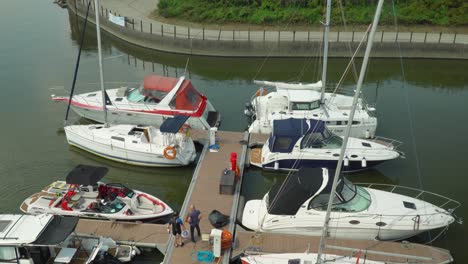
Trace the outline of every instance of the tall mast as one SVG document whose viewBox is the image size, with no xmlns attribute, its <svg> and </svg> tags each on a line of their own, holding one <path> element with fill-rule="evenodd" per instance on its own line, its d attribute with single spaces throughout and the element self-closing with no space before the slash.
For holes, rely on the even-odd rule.
<svg viewBox="0 0 468 264">
<path fill-rule="evenodd" d="M 330 25 L 331 7 L 331 0 L 327 0 L 326 7 L 326 17 L 324 37 L 324 45 L 323 58 L 322 79 L 322 85 L 320 101 L 322 105 L 324 102 L 324 98 L 326 85 L 327 65 L 328 60 L 329 38 Z"/>
<path fill-rule="evenodd" d="M 95 15 L 97 36 L 98 56 L 98 62 L 100 78 L 100 84 L 102 96 L 102 101 L 104 117 L 104 123 L 105 127 L 108 127 L 107 114 L 106 104 L 106 100 L 103 75 L 102 59 L 101 40 L 100 30 L 99 11 L 99 6 L 100 8 L 99 0 L 94 0 Z"/>
<path fill-rule="evenodd" d="M 325 239 L 328 234 L 328 232 L 330 217 L 333 200 L 338 180 L 340 174 L 346 148 L 350 132 L 352 121 L 354 117 L 358 99 L 364 78 L 366 71 L 368 63 L 369 56 L 372 48 L 375 32 L 378 24 L 384 0 L 379 0 L 369 36 L 367 45 L 357 84 L 352 106 L 348 120 L 343 141 L 337 166 L 334 177 L 330 195 L 327 207 L 327 210 L 325 218 L 324 227 L 322 231 L 317 259 L 317 263 L 322 263 L 321 259 L 325 246 Z"/>
</svg>

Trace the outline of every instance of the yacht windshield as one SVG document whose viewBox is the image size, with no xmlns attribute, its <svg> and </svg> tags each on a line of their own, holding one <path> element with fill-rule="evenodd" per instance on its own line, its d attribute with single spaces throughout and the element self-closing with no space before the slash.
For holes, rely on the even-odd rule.
<svg viewBox="0 0 468 264">
<path fill-rule="evenodd" d="M 106 213 L 111 214 L 116 213 L 123 209 L 126 205 L 124 202 L 119 199 L 112 200 L 114 201 L 104 204 L 98 209 L 103 213 Z"/>
<path fill-rule="evenodd" d="M 319 148 L 336 149 L 341 148 L 343 142 L 342 138 L 332 133 L 327 129 L 325 129 L 321 132 L 315 132 L 306 134 L 303 139 L 301 143 L 301 148 Z"/>
<path fill-rule="evenodd" d="M 359 212 L 365 210 L 370 206 L 371 200 L 370 195 L 364 188 L 357 186 L 353 184 L 347 179 L 343 178 L 338 185 L 333 201 L 332 211 L 347 212 Z M 308 209 L 322 210 L 322 211 L 327 209 L 327 206 L 329 197 L 329 193 L 324 194 L 319 194 L 316 198 L 312 199 L 308 206 Z"/>
<path fill-rule="evenodd" d="M 127 96 L 127 99 L 132 102 L 141 102 L 143 101 L 145 96 L 141 94 L 141 90 L 143 90 L 143 88 L 141 86 L 140 88 L 136 88 L 130 91 Z"/>
<path fill-rule="evenodd" d="M 130 102 L 135 102 L 159 103 L 168 93 L 169 92 L 154 90 L 144 89 L 144 87 L 141 87 L 137 89 L 134 89 L 128 93 L 127 98 Z"/>
</svg>

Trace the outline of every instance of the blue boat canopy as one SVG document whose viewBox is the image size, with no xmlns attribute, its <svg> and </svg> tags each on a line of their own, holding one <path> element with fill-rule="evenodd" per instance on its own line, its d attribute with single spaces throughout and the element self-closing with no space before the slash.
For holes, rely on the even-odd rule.
<svg viewBox="0 0 468 264">
<path fill-rule="evenodd" d="M 188 116 L 180 115 L 176 115 L 175 117 L 169 118 L 164 121 L 160 127 L 160 131 L 164 133 L 177 133 L 182 126 L 187 120 L 190 117 Z"/>
<path fill-rule="evenodd" d="M 290 119 L 276 120 L 273 121 L 273 130 L 270 136 L 269 143 L 269 148 L 271 152 L 287 153 L 291 152 L 294 146 L 299 139 L 303 136 L 308 133 L 319 133 L 323 132 L 326 128 L 324 122 L 320 120 L 310 119 L 302 119 L 288 118 Z"/>
</svg>

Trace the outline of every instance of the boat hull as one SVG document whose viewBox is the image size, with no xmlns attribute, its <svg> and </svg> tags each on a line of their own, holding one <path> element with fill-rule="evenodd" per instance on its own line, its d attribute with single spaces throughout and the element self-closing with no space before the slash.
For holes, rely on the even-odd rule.
<svg viewBox="0 0 468 264">
<path fill-rule="evenodd" d="M 302 167 L 317 168 L 323 168 L 334 169 L 337 167 L 338 161 L 336 160 L 308 160 L 304 159 L 300 160 L 296 159 L 284 159 L 273 162 L 267 163 L 261 166 L 263 169 L 272 170 L 276 170 L 276 162 L 278 163 L 278 170 L 289 171 L 293 170 L 297 170 Z M 386 160 L 370 161 L 366 161 L 366 165 L 364 168 L 362 165 L 362 161 L 360 160 L 358 161 L 349 161 L 349 166 L 342 166 L 342 171 L 350 172 L 354 172 L 363 170 L 371 168 L 385 161 Z"/>
</svg>

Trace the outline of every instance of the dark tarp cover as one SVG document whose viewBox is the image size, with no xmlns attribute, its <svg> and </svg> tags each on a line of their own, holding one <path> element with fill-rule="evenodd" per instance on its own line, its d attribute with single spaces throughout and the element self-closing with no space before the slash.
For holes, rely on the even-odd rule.
<svg viewBox="0 0 468 264">
<path fill-rule="evenodd" d="M 323 121 L 312 119 L 302 119 L 288 118 L 290 119 L 276 120 L 273 121 L 273 130 L 269 140 L 269 148 L 271 152 L 290 153 L 296 143 L 301 137 L 307 133 L 318 132 L 322 132 L 325 128 L 325 124 Z"/>
<path fill-rule="evenodd" d="M 177 133 L 182 126 L 187 120 L 190 117 L 188 116 L 180 115 L 176 115 L 175 117 L 169 118 L 164 121 L 160 127 L 160 131 L 164 133 Z"/>
<path fill-rule="evenodd" d="M 307 168 L 303 167 L 298 171 L 289 175 L 281 185 L 276 185 L 271 188 L 268 195 L 269 201 L 268 213 L 275 215 L 295 215 L 301 206 L 319 190 L 324 180 L 322 168 Z M 328 170 L 329 178 L 326 187 L 322 190 L 321 194 L 330 193 L 335 171 L 333 170 Z"/>
<path fill-rule="evenodd" d="M 40 245 L 57 245 L 66 239 L 74 230 L 77 224 L 79 217 L 71 217 L 55 216 L 52 220 L 43 231 L 33 244 Z"/>
<path fill-rule="evenodd" d="M 106 175 L 109 169 L 105 167 L 99 167 L 80 164 L 73 169 L 67 176 L 65 181 L 69 184 L 88 185 L 94 185 Z"/>
</svg>

